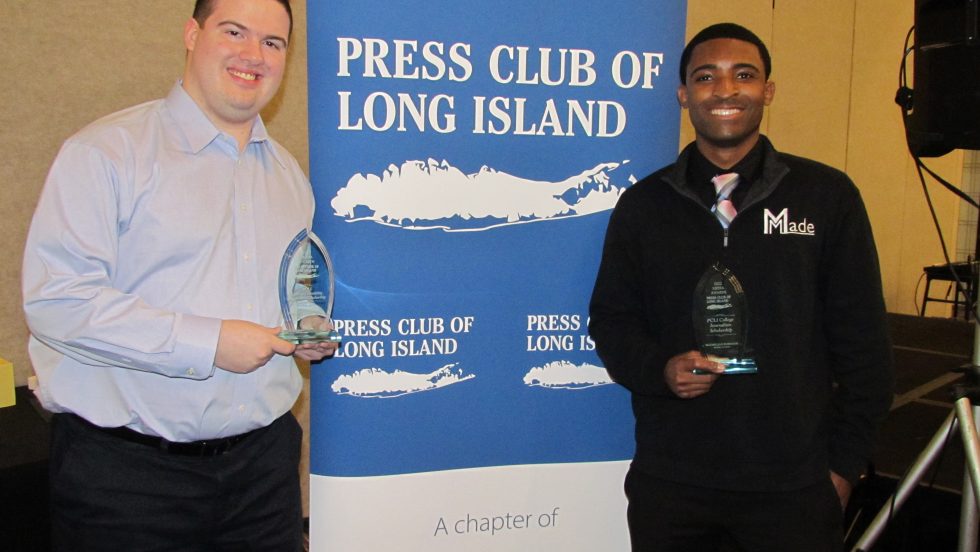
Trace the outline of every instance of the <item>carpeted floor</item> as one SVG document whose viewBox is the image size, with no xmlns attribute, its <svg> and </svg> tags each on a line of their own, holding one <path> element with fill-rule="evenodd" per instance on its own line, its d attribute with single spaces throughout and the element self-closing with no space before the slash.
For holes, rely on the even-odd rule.
<svg viewBox="0 0 980 552">
<path fill-rule="evenodd" d="M 926 448 L 932 438 L 940 432 L 956 398 L 963 395 L 960 386 L 976 381 L 969 374 L 974 344 L 974 323 L 961 320 L 903 315 L 889 315 L 896 363 L 896 397 L 892 410 L 884 424 L 873 461 L 874 474 L 857 489 L 850 513 L 855 526 L 849 543 L 854 543 L 880 508 L 888 503 L 896 484 Z M 942 432 L 943 446 L 940 454 L 920 479 L 920 484 L 903 506 L 896 511 L 871 551 L 933 551 L 956 550 L 964 460 L 961 435 Z"/>
</svg>

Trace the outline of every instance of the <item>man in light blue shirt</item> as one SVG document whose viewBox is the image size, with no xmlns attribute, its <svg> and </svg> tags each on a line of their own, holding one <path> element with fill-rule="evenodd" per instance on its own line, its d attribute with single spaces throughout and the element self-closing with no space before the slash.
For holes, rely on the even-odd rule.
<svg viewBox="0 0 980 552">
<path fill-rule="evenodd" d="M 24 309 L 31 330 L 30 351 L 42 404 L 56 414 L 52 429 L 52 476 L 53 534 L 56 550 L 227 549 L 298 550 L 302 539 L 297 466 L 301 431 L 289 412 L 303 384 L 292 356 L 315 362 L 334 353 L 336 344 L 294 345 L 277 337 L 282 321 L 277 292 L 279 260 L 293 236 L 311 224 L 314 202 L 310 185 L 295 159 L 267 134 L 259 112 L 279 90 L 293 21 L 288 0 L 198 0 L 184 32 L 187 55 L 185 73 L 166 98 L 129 108 L 96 121 L 66 141 L 49 173 L 28 237 L 23 272 Z"/>
</svg>

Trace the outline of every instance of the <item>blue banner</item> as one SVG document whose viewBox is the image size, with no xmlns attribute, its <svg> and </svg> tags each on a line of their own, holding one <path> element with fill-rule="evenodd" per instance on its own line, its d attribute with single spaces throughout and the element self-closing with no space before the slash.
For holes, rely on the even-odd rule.
<svg viewBox="0 0 980 552">
<path fill-rule="evenodd" d="M 609 380 L 587 335 L 587 307 L 609 214 L 623 189 L 676 157 L 679 117 L 676 96 L 678 55 L 683 44 L 686 3 L 661 1 L 551 2 L 366 1 L 308 3 L 311 175 L 318 203 L 314 228 L 330 249 L 336 269 L 337 289 L 334 316 L 344 341 L 336 358 L 312 368 L 311 472 L 349 489 L 358 479 L 505 466 L 541 466 L 618 462 L 632 458 L 633 421 L 627 392 Z M 472 518 L 435 515 L 419 532 L 419 538 L 458 537 Z M 490 530 L 499 516 L 518 533 L 524 524 L 554 528 L 559 517 L 543 512 L 485 516 Z M 324 516 L 335 515 L 345 504 L 322 504 Z M 314 488 L 314 527 L 321 494 Z M 621 480 L 609 492 L 621 495 Z"/>
</svg>

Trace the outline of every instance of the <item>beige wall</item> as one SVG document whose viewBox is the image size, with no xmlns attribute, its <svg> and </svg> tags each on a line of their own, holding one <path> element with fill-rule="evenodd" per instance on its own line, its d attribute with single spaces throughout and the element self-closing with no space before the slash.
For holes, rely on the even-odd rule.
<svg viewBox="0 0 980 552">
<path fill-rule="evenodd" d="M 708 24 L 722 20 L 738 21 L 756 31 L 771 46 L 777 92 L 764 126 L 778 148 L 825 162 L 847 171 L 862 190 L 876 233 L 889 311 L 914 313 L 915 289 L 924 265 L 942 262 L 937 238 L 904 144 L 899 109 L 893 103 L 903 39 L 912 21 L 912 0 L 836 0 L 832 2 L 782 1 L 773 10 L 773 0 L 690 0 L 687 36 Z M 0 309 L 5 331 L 0 334 L 0 356 L 14 361 L 17 383 L 23 385 L 30 371 L 26 351 L 27 330 L 20 308 L 19 278 L 22 250 L 28 224 L 47 170 L 62 141 L 94 118 L 165 94 L 182 70 L 181 28 L 191 10 L 193 0 L 5 0 L 0 3 L 0 32 L 14 51 L 5 60 L 6 77 L 0 91 L 0 183 L 5 191 L 0 206 L 0 254 L 8 260 L 0 272 Z M 308 168 L 305 2 L 294 0 L 295 26 L 288 70 L 283 90 L 264 115 L 273 134 Z M 953 248 L 958 201 L 933 186 L 935 206 Z M 961 151 L 929 164 L 954 182 L 960 181 Z M 308 417 L 306 394 L 296 408 L 301 419 Z M 686 119 L 681 132 L 683 144 L 694 136 Z"/>
</svg>

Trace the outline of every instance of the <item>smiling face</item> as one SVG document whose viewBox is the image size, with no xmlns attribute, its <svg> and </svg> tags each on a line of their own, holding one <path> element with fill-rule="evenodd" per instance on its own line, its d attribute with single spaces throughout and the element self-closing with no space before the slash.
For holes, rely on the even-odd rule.
<svg viewBox="0 0 980 552">
<path fill-rule="evenodd" d="M 759 129 L 765 107 L 771 103 L 774 93 L 774 84 L 766 80 L 762 58 L 757 47 L 751 43 L 735 39 L 721 38 L 707 41 L 695 46 L 686 70 L 686 84 L 679 87 L 677 93 L 679 104 L 689 110 L 690 119 L 695 130 L 697 147 L 711 161 L 721 168 L 730 168 L 749 152 L 759 139 Z"/>
<path fill-rule="evenodd" d="M 201 25 L 192 17 L 185 25 L 184 37 L 187 54 L 183 83 L 183 87 L 216 126 L 234 136 L 243 144 L 248 139 L 254 119 L 276 93 L 283 78 L 290 21 L 284 7 L 275 0 L 217 0 L 213 11 Z"/>
</svg>

